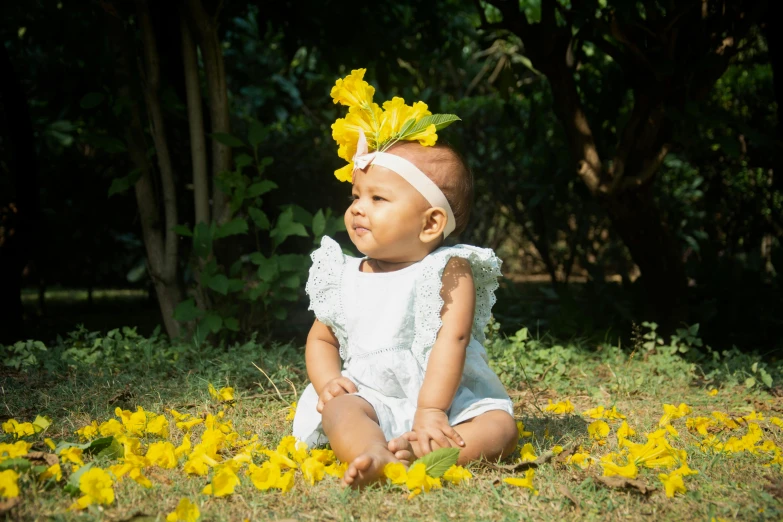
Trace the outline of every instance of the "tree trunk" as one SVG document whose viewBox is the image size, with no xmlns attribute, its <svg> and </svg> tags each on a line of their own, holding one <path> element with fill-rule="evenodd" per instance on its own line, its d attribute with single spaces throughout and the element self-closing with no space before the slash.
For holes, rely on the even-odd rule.
<svg viewBox="0 0 783 522">
<path fill-rule="evenodd" d="M 188 17 L 201 50 L 208 87 L 211 133 L 230 133 L 230 124 L 226 77 L 221 45 L 217 29 L 217 13 L 210 15 L 205 9 L 200 0 L 186 0 L 185 4 Z M 228 221 L 232 216 L 227 196 L 218 188 L 217 178 L 220 173 L 231 170 L 232 152 L 230 147 L 212 138 L 213 205 L 212 212 L 213 220 L 219 225 Z"/>
<path fill-rule="evenodd" d="M 0 83 L 0 116 L 5 116 L 1 122 L 3 135 L 7 141 L 7 149 L 10 153 L 7 161 L 12 177 L 16 201 L 0 201 L 0 205 L 7 206 L 0 211 L 0 310 L 0 344 L 10 344 L 19 340 L 24 336 L 21 294 L 23 272 L 30 259 L 34 257 L 39 225 L 39 192 L 37 180 L 36 154 L 33 129 L 28 110 L 28 104 L 5 47 L 0 45 L 0 74 L 4 78 Z"/>
<path fill-rule="evenodd" d="M 124 29 L 120 20 L 114 15 L 107 13 L 106 17 L 109 35 L 114 54 L 115 71 L 118 95 L 130 100 L 130 111 L 128 124 L 126 128 L 126 141 L 130 159 L 141 175 L 134 187 L 138 206 L 143 238 L 147 255 L 147 268 L 155 288 L 165 328 L 171 339 L 180 335 L 180 326 L 173 316 L 174 309 L 181 300 L 181 294 L 176 276 L 176 256 L 173 260 L 173 265 L 166 266 L 167 261 L 171 259 L 166 250 L 165 234 L 175 235 L 171 230 L 160 230 L 164 225 L 161 221 L 159 213 L 159 203 L 156 198 L 151 165 L 146 155 L 147 147 L 143 127 L 140 107 L 131 89 L 131 67 L 132 59 L 128 44 L 124 39 Z"/>
</svg>

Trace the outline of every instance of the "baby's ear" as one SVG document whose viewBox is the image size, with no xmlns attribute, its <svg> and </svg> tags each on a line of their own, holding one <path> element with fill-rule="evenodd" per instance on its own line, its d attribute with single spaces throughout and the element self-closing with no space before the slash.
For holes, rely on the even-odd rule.
<svg viewBox="0 0 783 522">
<path fill-rule="evenodd" d="M 448 219 L 446 212 L 443 208 L 437 207 L 430 207 L 425 213 L 421 232 L 420 233 L 420 240 L 426 244 L 438 243 L 443 240 L 443 235 Z"/>
</svg>

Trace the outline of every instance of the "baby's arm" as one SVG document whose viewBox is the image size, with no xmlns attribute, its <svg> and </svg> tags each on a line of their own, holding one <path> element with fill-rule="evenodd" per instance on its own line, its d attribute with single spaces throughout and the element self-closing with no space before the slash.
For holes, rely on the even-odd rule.
<svg viewBox="0 0 783 522">
<path fill-rule="evenodd" d="M 415 434 L 421 448 L 425 454 L 431 451 L 431 439 L 441 447 L 446 447 L 450 445 L 447 438 L 451 439 L 460 446 L 464 446 L 464 442 L 458 433 L 449 424 L 446 412 L 451 405 L 461 381 L 466 355 L 466 348 L 470 341 L 475 307 L 475 290 L 470 263 L 464 259 L 455 257 L 450 259 L 443 273 L 441 294 L 444 304 L 441 313 L 442 325 L 430 354 L 423 384 L 418 397 L 417 411 L 415 415 L 412 430 Z"/>
<path fill-rule="evenodd" d="M 305 353 L 306 365 L 308 376 L 320 398 L 316 410 L 321 413 L 325 403 L 337 396 L 347 393 L 355 393 L 357 389 L 354 383 L 341 375 L 341 361 L 339 353 L 339 342 L 330 329 L 324 324 L 316 319 L 308 335 Z"/>
</svg>

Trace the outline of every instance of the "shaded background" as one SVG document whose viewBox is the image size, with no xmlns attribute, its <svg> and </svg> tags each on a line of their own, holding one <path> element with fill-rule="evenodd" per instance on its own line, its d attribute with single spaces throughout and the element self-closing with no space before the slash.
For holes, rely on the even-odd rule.
<svg viewBox="0 0 783 522">
<path fill-rule="evenodd" d="M 456 113 L 464 120 L 439 134 L 466 156 L 478 183 L 473 218 L 459 241 L 495 248 L 504 261 L 504 278 L 494 315 L 505 332 L 525 326 L 562 337 L 628 336 L 634 323 L 652 319 L 666 331 L 697 322 L 707 344 L 773 353 L 783 345 L 781 142 L 779 27 L 768 2 L 717 1 L 402 1 L 369 5 L 343 1 L 277 2 L 187 0 L 166 2 L 36 0 L 4 3 L 0 16 L 0 343 L 32 338 L 47 341 L 82 324 L 91 330 L 137 325 L 144 335 L 160 324 L 169 335 L 221 342 L 251 337 L 302 340 L 311 320 L 303 290 L 309 253 L 326 233 L 351 246 L 339 225 L 349 188 L 331 175 L 341 165 L 329 126 L 346 112 L 328 97 L 335 79 L 363 67 L 380 103 L 395 96 L 426 102 L 434 113 Z"/>
</svg>

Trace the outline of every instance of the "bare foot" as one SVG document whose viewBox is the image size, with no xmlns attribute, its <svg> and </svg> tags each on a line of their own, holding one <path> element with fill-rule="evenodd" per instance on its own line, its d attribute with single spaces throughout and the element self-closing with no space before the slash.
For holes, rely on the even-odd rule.
<svg viewBox="0 0 783 522">
<path fill-rule="evenodd" d="M 361 488 L 375 482 L 380 480 L 384 477 L 383 470 L 384 466 L 388 463 L 399 461 L 391 451 L 385 446 L 381 445 L 374 445 L 367 448 L 365 452 L 356 457 L 349 465 L 343 477 L 343 485 L 355 488 Z"/>
<path fill-rule="evenodd" d="M 411 442 L 406 437 L 407 433 L 401 436 L 393 439 L 388 442 L 388 450 L 393 453 L 396 458 L 406 466 L 410 466 L 411 462 L 416 458 Z"/>
</svg>

